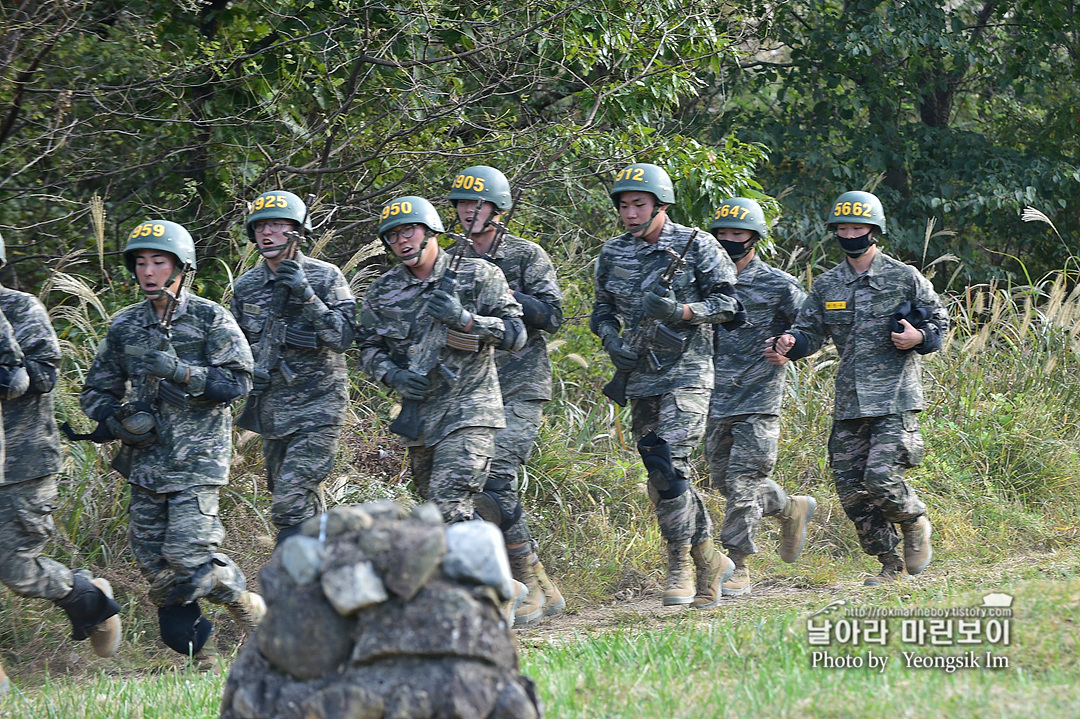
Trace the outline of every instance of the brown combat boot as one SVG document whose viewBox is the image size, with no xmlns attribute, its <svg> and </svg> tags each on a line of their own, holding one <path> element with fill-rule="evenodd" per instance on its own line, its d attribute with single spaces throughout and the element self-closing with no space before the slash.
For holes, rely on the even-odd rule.
<svg viewBox="0 0 1080 719">
<path fill-rule="evenodd" d="M 191 657 L 191 666 L 200 673 L 217 676 L 225 673 L 225 661 L 219 654 L 214 637 L 210 636 L 206 641 L 200 651 Z"/>
<path fill-rule="evenodd" d="M 932 558 L 932 548 L 930 540 L 932 529 L 929 521 L 924 514 L 914 521 L 900 524 L 904 540 L 904 559 L 908 575 L 916 575 L 925 570 Z"/>
<path fill-rule="evenodd" d="M 817 504 L 813 497 L 798 495 L 789 497 L 787 504 L 780 514 L 782 537 L 778 552 L 783 562 L 792 563 L 796 561 L 805 547 L 807 531 L 807 525 L 814 515 Z"/>
<path fill-rule="evenodd" d="M 90 635 L 91 648 L 97 656 L 105 658 L 114 656 L 118 651 L 122 636 L 122 628 L 119 615 L 113 615 L 97 625 Z M 93 579 L 91 583 L 110 599 L 114 599 L 110 583 L 104 578 L 98 577 Z"/>
<path fill-rule="evenodd" d="M 4 671 L 2 666 L 0 666 L 0 696 L 2 696 L 10 690 L 11 686 L 10 682 L 8 677 Z"/>
<path fill-rule="evenodd" d="M 257 627 L 266 613 L 266 606 L 264 600 L 259 594 L 248 591 L 243 591 L 238 599 L 224 605 L 236 623 L 245 633 L 250 635 Z"/>
<path fill-rule="evenodd" d="M 735 565 L 730 558 L 716 550 L 714 543 L 711 537 L 703 543 L 693 546 L 690 551 L 696 571 L 696 595 L 693 600 L 693 607 L 701 609 L 707 609 L 717 606 L 722 596 L 720 587 L 732 574 L 735 570 Z"/>
<path fill-rule="evenodd" d="M 544 615 L 545 595 L 539 584 L 535 566 L 538 562 L 535 552 L 528 548 L 526 553 L 509 556 L 512 577 L 527 587 L 528 592 L 523 602 L 517 608 L 514 613 L 513 626 L 525 628 L 538 625 Z"/>
<path fill-rule="evenodd" d="M 746 555 L 734 552 L 730 552 L 728 556 L 733 561 L 735 568 L 731 576 L 721 584 L 721 590 L 722 596 L 742 596 L 750 593 L 751 589 L 751 584 L 748 570 L 745 563 L 746 559 Z"/>
<path fill-rule="evenodd" d="M 545 600 L 543 616 L 548 617 L 555 616 L 561 614 L 565 610 L 566 602 L 563 596 L 557 587 L 548 576 L 542 563 L 538 559 L 534 567 L 538 583 L 544 594 Z"/>
<path fill-rule="evenodd" d="M 898 552 L 894 551 L 878 555 L 878 559 L 882 564 L 882 569 L 878 575 L 867 577 L 864 581 L 864 586 L 879 586 L 899 581 L 903 579 L 904 563 Z"/>
<path fill-rule="evenodd" d="M 668 570 L 665 589 L 663 593 L 663 606 L 692 604 L 695 597 L 696 589 L 691 575 L 692 567 L 691 550 L 689 545 L 676 542 L 668 542 Z"/>
</svg>

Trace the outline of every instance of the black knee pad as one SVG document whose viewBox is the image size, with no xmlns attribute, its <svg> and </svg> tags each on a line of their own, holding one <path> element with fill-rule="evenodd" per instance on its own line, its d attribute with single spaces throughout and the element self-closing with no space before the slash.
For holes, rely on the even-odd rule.
<svg viewBox="0 0 1080 719">
<path fill-rule="evenodd" d="M 293 526 L 280 529 L 277 534 L 275 542 L 275 549 L 291 537 L 300 534 L 301 530 L 302 524 L 298 524 Z"/>
<path fill-rule="evenodd" d="M 202 614 L 198 602 L 182 605 L 171 605 L 158 608 L 159 625 L 162 641 L 175 651 L 186 656 L 199 653 L 212 633 L 213 625 Z"/>
<path fill-rule="evenodd" d="M 522 503 L 518 500 L 510 514 L 505 511 L 502 501 L 505 490 L 495 489 L 486 486 L 483 491 L 473 495 L 473 502 L 476 513 L 483 519 L 497 525 L 501 531 L 506 532 L 517 523 L 523 513 Z"/>
<path fill-rule="evenodd" d="M 673 466 L 670 445 L 653 430 L 639 440 L 637 447 L 648 474 L 649 482 L 656 491 L 660 499 L 674 499 L 685 493 L 689 487 L 689 481 Z"/>
<path fill-rule="evenodd" d="M 80 641 L 89 637 L 95 627 L 109 618 L 119 613 L 120 607 L 116 601 L 108 596 L 88 579 L 80 574 L 73 574 L 73 589 L 63 598 L 55 601 L 55 604 L 65 611 L 71 622 L 73 631 L 72 636 L 73 640 Z"/>
</svg>

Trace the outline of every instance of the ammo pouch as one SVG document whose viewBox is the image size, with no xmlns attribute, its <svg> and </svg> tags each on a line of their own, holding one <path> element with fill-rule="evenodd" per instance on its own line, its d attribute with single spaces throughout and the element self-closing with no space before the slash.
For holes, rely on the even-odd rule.
<svg viewBox="0 0 1080 719">
<path fill-rule="evenodd" d="M 654 342 L 661 347 L 680 353 L 684 350 L 685 346 L 686 338 L 667 327 L 667 326 L 658 322 L 654 336 Z"/>
<path fill-rule="evenodd" d="M 159 399 L 178 409 L 187 409 L 190 403 L 191 395 L 169 380 L 160 380 L 158 387 L 158 391 L 157 395 Z"/>
<path fill-rule="evenodd" d="M 449 329 L 448 329 L 445 343 L 447 347 L 457 350 L 474 353 L 479 351 L 480 347 L 480 336 L 476 334 L 471 334 Z"/>
<path fill-rule="evenodd" d="M 287 326 L 285 330 L 285 343 L 290 347 L 302 349 L 317 349 L 318 345 L 318 337 L 316 332 L 304 330 L 296 329 Z"/>
</svg>

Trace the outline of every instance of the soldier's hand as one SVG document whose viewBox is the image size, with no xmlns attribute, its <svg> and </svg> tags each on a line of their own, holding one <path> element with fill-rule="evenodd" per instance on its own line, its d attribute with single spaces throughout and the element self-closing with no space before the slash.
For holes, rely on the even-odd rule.
<svg viewBox="0 0 1080 719">
<path fill-rule="evenodd" d="M 282 261 L 277 271 L 277 281 L 281 282 L 288 287 L 291 293 L 303 302 L 310 300 L 315 294 L 309 283 L 304 270 L 296 259 L 288 259 Z"/>
<path fill-rule="evenodd" d="M 156 440 L 156 432 L 153 428 L 146 432 L 140 433 L 131 432 L 125 428 L 121 421 L 114 416 L 108 416 L 105 421 L 106 426 L 114 438 L 119 439 L 125 444 L 135 447 L 144 447 L 152 443 Z"/>
<path fill-rule="evenodd" d="M 190 376 L 190 366 L 180 361 L 176 356 L 157 350 L 150 350 L 144 354 L 142 358 L 144 371 L 152 375 L 165 379 L 169 379 L 181 384 L 187 382 Z"/>
<path fill-rule="evenodd" d="M 663 322 L 674 322 L 682 319 L 684 310 L 683 305 L 676 300 L 673 292 L 669 290 L 665 295 L 661 295 L 654 291 L 650 291 L 644 296 L 642 304 L 643 312 L 648 316 L 656 318 Z"/>
<path fill-rule="evenodd" d="M 397 391 L 404 400 L 422 401 L 427 398 L 431 388 L 431 381 L 428 377 L 406 369 L 397 368 L 390 371 L 386 376 L 386 383 Z"/>
<path fill-rule="evenodd" d="M 639 354 L 626 347 L 622 339 L 617 335 L 609 335 L 604 341 L 604 346 L 616 368 L 623 371 L 630 371 L 636 368 L 639 360 Z"/>
<path fill-rule="evenodd" d="M 890 333 L 891 340 L 896 349 L 903 351 L 909 350 L 923 343 L 925 339 L 922 331 L 910 324 L 907 319 L 902 319 L 898 321 L 903 330 L 901 333 L 893 332 Z"/>
<path fill-rule="evenodd" d="M 26 393 L 30 386 L 30 377 L 25 367 L 21 365 L 14 366 L 0 366 L 0 397 L 4 400 L 12 400 L 21 396 Z"/>
<path fill-rule="evenodd" d="M 438 289 L 433 291 L 427 306 L 427 312 L 432 316 L 449 327 L 456 330 L 464 330 L 472 320 L 472 315 L 464 309 L 457 296 Z"/>
<path fill-rule="evenodd" d="M 263 368 L 256 367 L 253 371 L 253 391 L 260 393 L 266 392 L 270 387 L 271 380 L 269 372 Z"/>
<path fill-rule="evenodd" d="M 777 366 L 783 366 L 791 360 L 778 351 L 779 337 L 771 337 L 765 340 L 764 355 L 767 361 L 771 364 Z"/>
</svg>

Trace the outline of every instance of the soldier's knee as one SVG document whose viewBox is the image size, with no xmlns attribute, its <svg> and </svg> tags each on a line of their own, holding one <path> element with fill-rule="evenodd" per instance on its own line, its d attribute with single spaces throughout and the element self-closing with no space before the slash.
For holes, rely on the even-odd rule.
<svg viewBox="0 0 1080 719">
<path fill-rule="evenodd" d="M 677 469 L 673 463 L 670 445 L 654 432 L 650 432 L 639 441 L 637 446 L 648 474 L 648 482 L 651 488 L 650 495 L 654 492 L 659 500 L 668 500 L 677 498 L 686 492 L 689 488 L 689 483 L 683 472 Z"/>
<path fill-rule="evenodd" d="M 522 504 L 512 489 L 509 482 L 503 478 L 492 477 L 488 480 L 483 490 L 473 496 L 473 502 L 476 513 L 483 519 L 497 525 L 501 531 L 505 532 L 512 528 L 520 519 L 523 513 Z"/>
<path fill-rule="evenodd" d="M 202 614 L 198 602 L 192 602 L 188 604 L 163 606 L 158 608 L 159 628 L 163 642 L 173 650 L 184 655 L 194 655 L 201 651 L 212 632 L 212 624 Z"/>
</svg>

